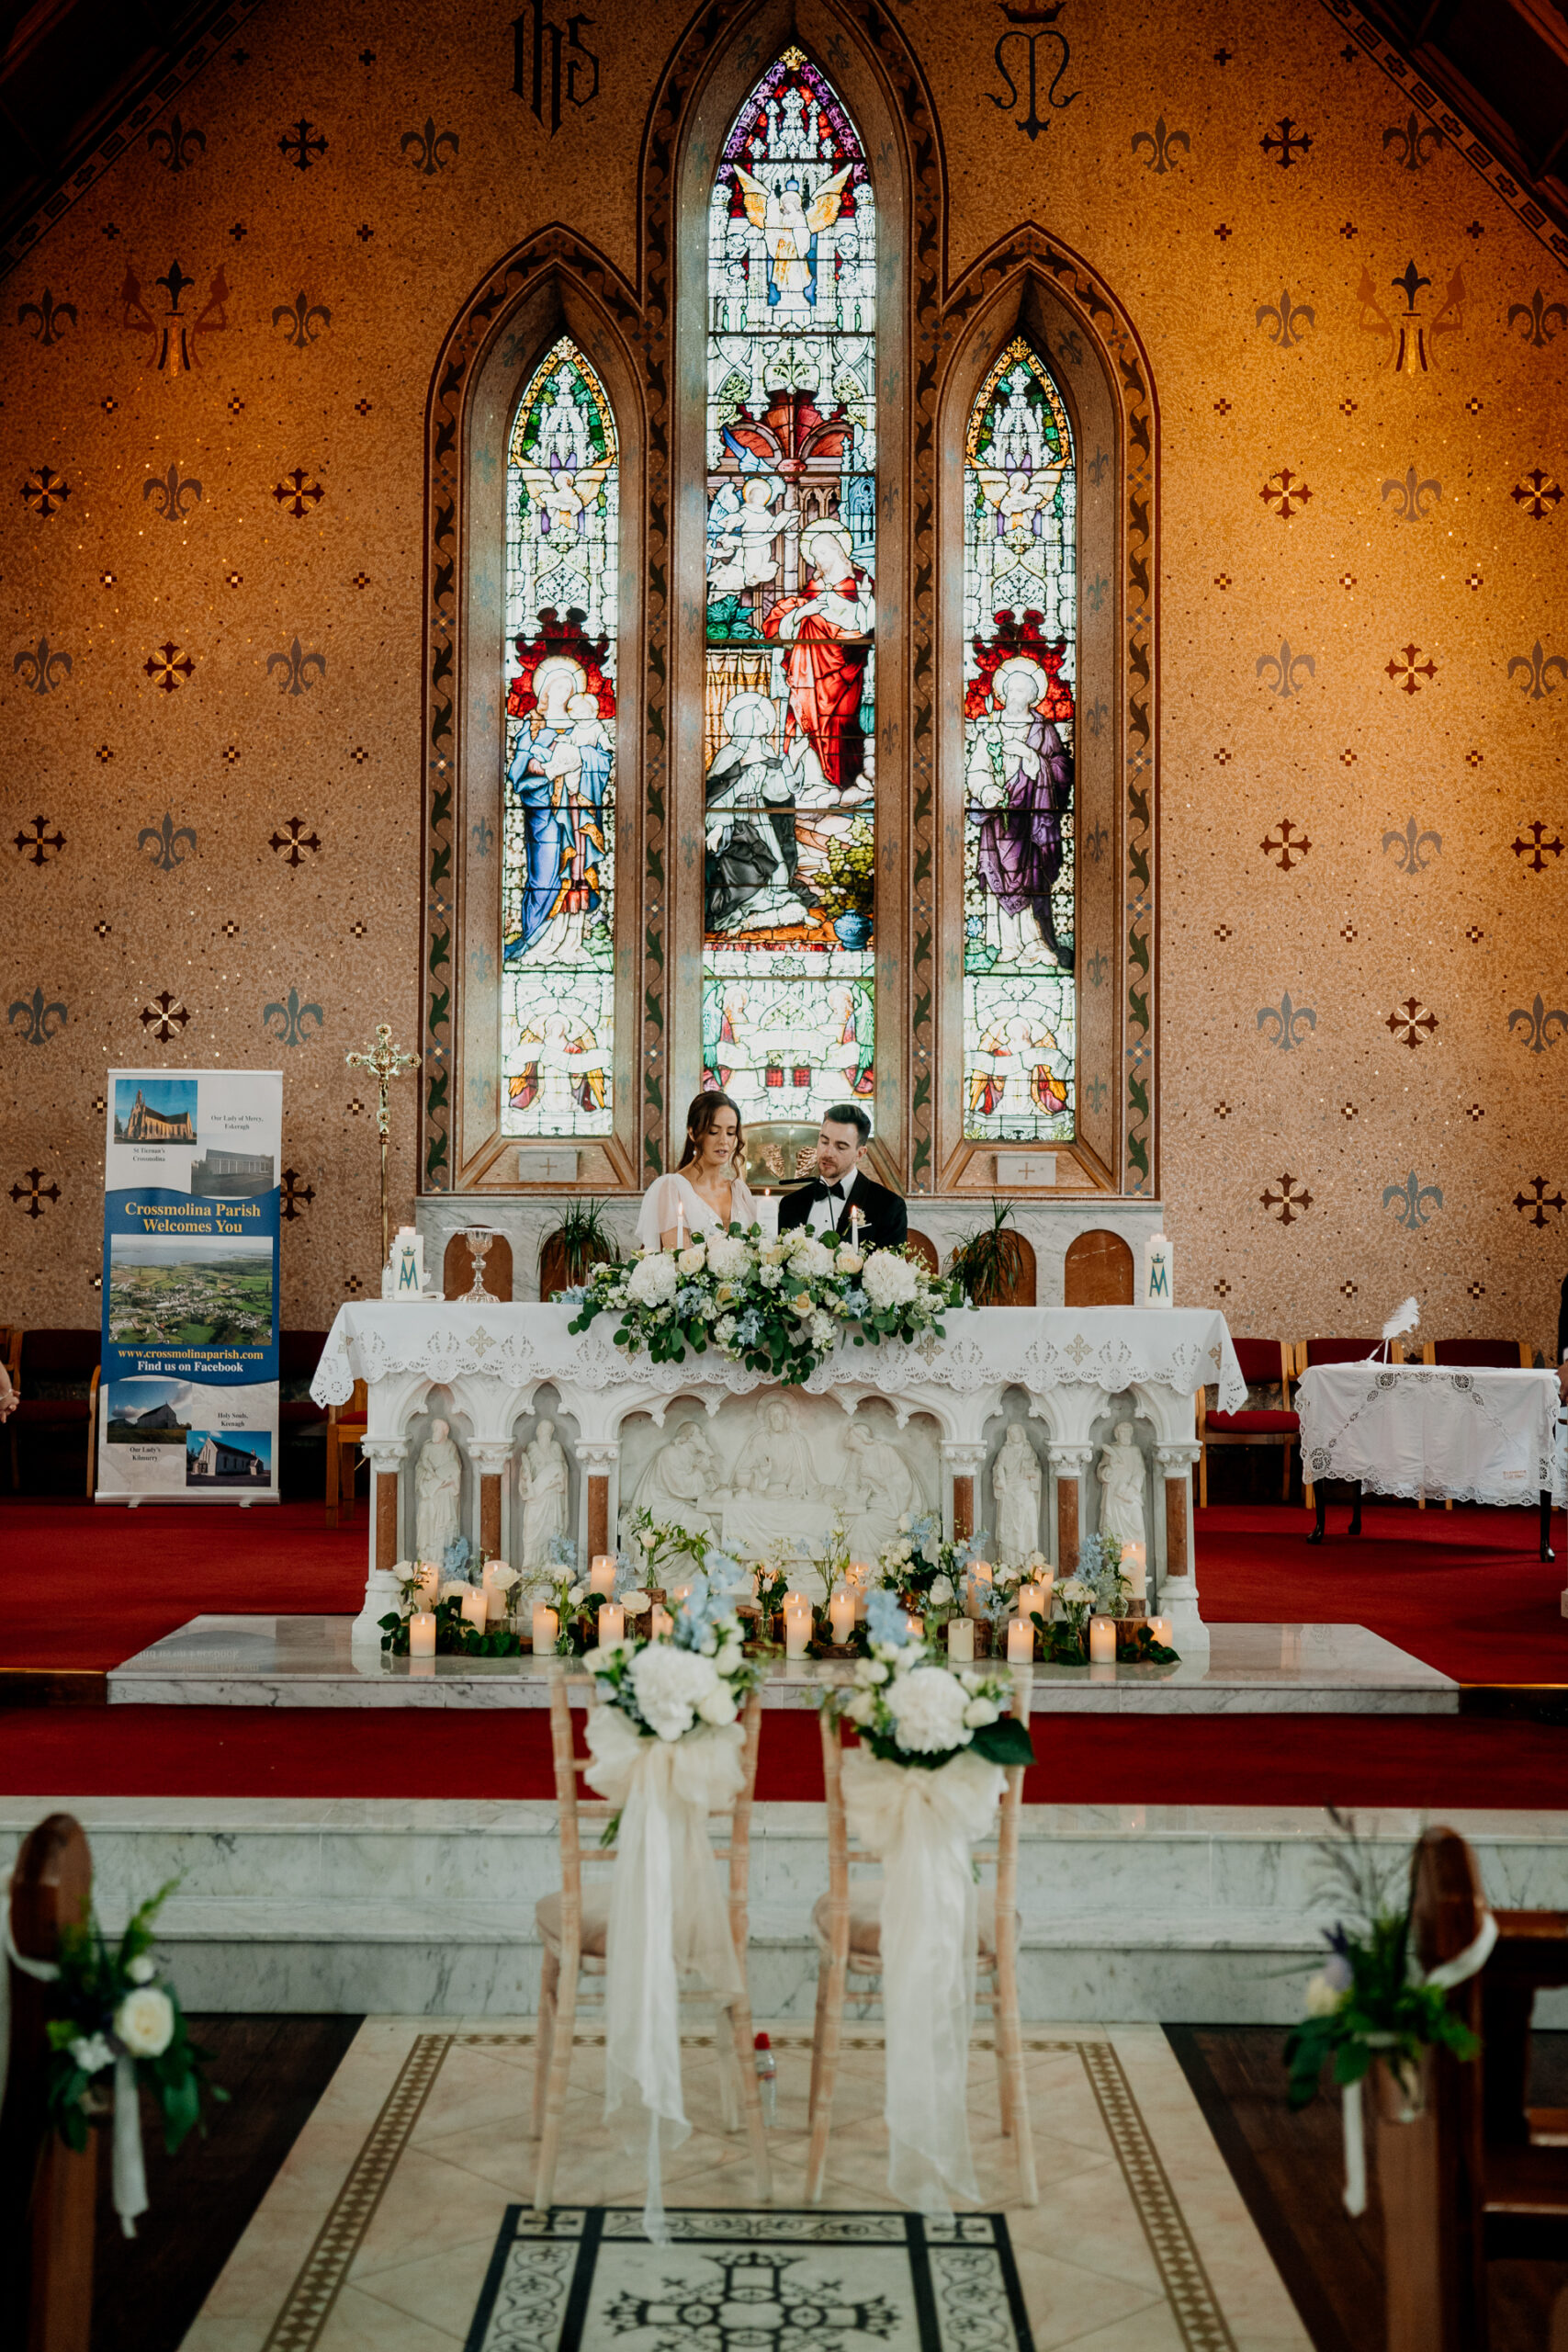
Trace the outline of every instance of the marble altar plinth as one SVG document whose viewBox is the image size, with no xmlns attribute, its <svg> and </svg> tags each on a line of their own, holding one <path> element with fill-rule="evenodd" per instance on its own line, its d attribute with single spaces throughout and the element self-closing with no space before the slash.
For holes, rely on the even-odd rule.
<svg viewBox="0 0 1568 2352">
<path fill-rule="evenodd" d="M 424 1707 L 500 1710 L 547 1705 L 552 1666 L 526 1655 L 516 1659 L 393 1659 L 355 1645 L 347 1618 L 202 1616 L 126 1661 L 107 1676 L 109 1702 L 304 1708 Z M 1363 1627 L 1353 1625 L 1220 1625 L 1213 1626 L 1208 1648 L 1175 1666 L 1034 1667 L 1031 1671 L 1033 1713 L 1458 1713 L 1460 1685 Z M 848 1679 L 847 1666 L 808 1661 L 771 1664 L 762 1693 L 764 1708 L 814 1708 L 822 1681 Z"/>
</svg>

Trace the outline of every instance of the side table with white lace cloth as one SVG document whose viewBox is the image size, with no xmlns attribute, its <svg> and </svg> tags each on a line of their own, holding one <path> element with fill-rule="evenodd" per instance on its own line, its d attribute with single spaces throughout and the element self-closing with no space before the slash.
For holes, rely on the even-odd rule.
<svg viewBox="0 0 1568 2352">
<path fill-rule="evenodd" d="M 1568 1507 L 1568 1487 L 1557 1375 L 1553 1370 L 1464 1368 L 1372 1362 L 1309 1367 L 1296 1390 L 1303 1483 L 1316 1488 L 1317 1535 L 1325 1525 L 1325 1480 L 1349 1481 L 1357 1489 L 1351 1532 L 1359 1528 L 1360 1490 L 1406 1498 L 1449 1499 L 1500 1506 L 1540 1505 L 1541 1559 L 1551 1559 L 1550 1516 L 1552 1506 Z"/>
</svg>

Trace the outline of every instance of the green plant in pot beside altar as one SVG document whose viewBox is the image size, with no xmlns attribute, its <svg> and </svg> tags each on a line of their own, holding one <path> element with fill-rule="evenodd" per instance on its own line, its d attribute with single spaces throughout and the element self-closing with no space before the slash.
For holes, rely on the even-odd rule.
<svg viewBox="0 0 1568 2352">
<path fill-rule="evenodd" d="M 959 1282 L 969 1303 L 976 1307 L 1007 1304 L 1012 1299 L 1025 1278 L 1026 1265 L 1022 1238 L 1015 1228 L 1013 1203 L 992 1196 L 990 1226 L 978 1228 L 957 1245 L 949 1260 L 948 1275 Z"/>
<path fill-rule="evenodd" d="M 557 1226 L 541 1238 L 539 1258 L 543 1266 L 547 1254 L 556 1254 L 564 1290 L 579 1295 L 593 1269 L 599 1265 L 617 1266 L 622 1262 L 619 1245 L 605 1223 L 605 1204 L 592 1197 L 568 1206 Z"/>
</svg>

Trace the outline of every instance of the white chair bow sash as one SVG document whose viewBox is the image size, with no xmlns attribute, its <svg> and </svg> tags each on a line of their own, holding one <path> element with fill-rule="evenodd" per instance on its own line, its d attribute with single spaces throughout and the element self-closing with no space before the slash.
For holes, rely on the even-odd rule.
<svg viewBox="0 0 1568 2352">
<path fill-rule="evenodd" d="M 744 1990 L 740 1969 L 709 1842 L 708 1814 L 730 1805 L 743 1784 L 741 1725 L 695 1728 L 673 1742 L 641 1735 L 621 1711 L 606 1704 L 590 1710 L 585 1735 L 592 1760 L 583 1770 L 588 1785 L 622 1810 L 607 1927 L 605 1970 L 605 2118 L 619 2117 L 628 2151 L 647 2145 L 647 2188 L 643 2221 L 649 2240 L 666 2243 L 660 2168 L 661 2146 L 678 2147 L 690 2134 L 682 2092 L 679 2007 L 680 1979 L 695 1979 L 722 2003 Z"/>
<path fill-rule="evenodd" d="M 885 1762 L 860 1746 L 842 1756 L 843 1793 L 848 1828 L 883 1860 L 881 1937 L 890 2191 L 905 2204 L 925 2212 L 948 2213 L 950 2194 L 978 2199 L 968 2132 L 966 2086 L 977 1951 L 977 1903 L 970 1849 L 992 1832 L 1007 1775 L 965 1749 L 936 1770 Z"/>
</svg>

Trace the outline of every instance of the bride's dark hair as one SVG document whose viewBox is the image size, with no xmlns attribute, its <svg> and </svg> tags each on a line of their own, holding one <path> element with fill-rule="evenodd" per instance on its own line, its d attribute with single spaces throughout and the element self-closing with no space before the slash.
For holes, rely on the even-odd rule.
<svg viewBox="0 0 1568 2352">
<path fill-rule="evenodd" d="M 678 1168 L 682 1170 L 698 1159 L 703 1141 L 715 1125 L 718 1113 L 726 1108 L 734 1114 L 736 1122 L 735 1167 L 739 1170 L 743 1164 L 744 1152 L 743 1125 L 739 1106 L 728 1094 L 715 1091 L 701 1093 L 694 1099 L 688 1109 L 685 1145 Z"/>
</svg>

